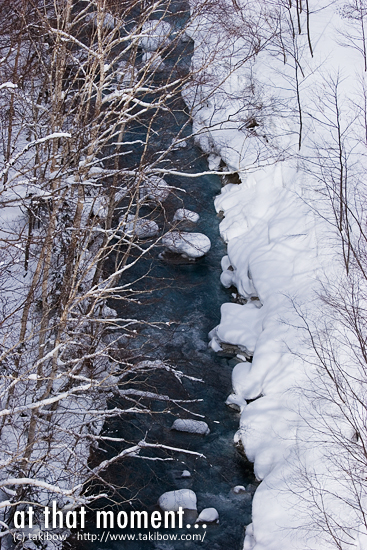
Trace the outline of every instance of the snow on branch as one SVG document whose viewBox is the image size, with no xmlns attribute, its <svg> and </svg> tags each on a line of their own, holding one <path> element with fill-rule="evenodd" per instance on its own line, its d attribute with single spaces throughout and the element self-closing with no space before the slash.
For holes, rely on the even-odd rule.
<svg viewBox="0 0 367 550">
<path fill-rule="evenodd" d="M 30 410 L 36 409 L 56 403 L 71 396 L 72 394 L 80 392 L 84 392 L 90 389 L 94 386 L 99 385 L 99 382 L 92 382 L 85 385 L 76 387 L 71 389 L 56 396 L 25 405 L 16 407 L 12 409 L 3 409 L 0 413 L 0 417 L 23 412 Z"/>
<path fill-rule="evenodd" d="M 29 143 L 16 155 L 8 161 L 3 169 L 0 173 L 0 178 L 4 177 L 8 172 L 10 168 L 14 165 L 16 161 L 30 149 L 33 147 L 50 140 L 64 137 L 67 138 L 72 138 L 71 134 L 66 132 L 56 132 L 49 135 L 39 139 L 33 141 Z"/>
<path fill-rule="evenodd" d="M 18 87 L 17 85 L 10 82 L 7 82 L 0 85 L 0 90 L 7 89 L 17 89 Z"/>
</svg>

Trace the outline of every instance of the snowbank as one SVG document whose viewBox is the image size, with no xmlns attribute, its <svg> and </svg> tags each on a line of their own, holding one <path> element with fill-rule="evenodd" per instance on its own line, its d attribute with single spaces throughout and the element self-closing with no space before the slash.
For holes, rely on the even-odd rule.
<svg viewBox="0 0 367 550">
<path fill-rule="evenodd" d="M 169 42 L 169 35 L 171 31 L 171 25 L 167 22 L 163 21 L 151 20 L 144 23 L 142 27 L 142 35 L 146 35 L 140 38 L 139 44 L 145 52 L 153 52 L 157 50 L 166 46 Z"/>
<path fill-rule="evenodd" d="M 164 68 L 164 64 L 162 56 L 158 54 L 155 52 L 148 52 L 150 51 L 143 53 L 142 60 L 143 64 L 147 65 L 150 71 L 161 70 L 165 69 Z"/>
<path fill-rule="evenodd" d="M 318 296 L 323 285 L 341 278 L 333 213 L 321 194 L 326 195 L 321 178 L 335 169 L 330 159 L 345 108 L 346 119 L 355 122 L 355 115 L 346 104 L 348 96 L 357 104 L 354 68 L 358 69 L 360 83 L 363 79 L 363 56 L 345 45 L 352 18 L 341 18 L 341 3 L 319 3 L 317 14 L 311 13 L 308 21 L 304 10 L 300 15 L 301 33 L 287 32 L 297 20 L 295 6 L 284 9 L 276 4 L 268 14 L 269 22 L 276 12 L 283 26 L 282 42 L 276 43 L 263 26 L 255 49 L 250 43 L 254 36 L 246 30 L 244 23 L 264 16 L 265 5 L 240 1 L 235 4 L 224 2 L 220 19 L 214 10 L 195 20 L 190 31 L 196 47 L 192 63 L 195 70 L 203 66 L 203 60 L 217 58 L 215 63 L 201 70 L 202 84 L 188 86 L 182 95 L 193 111 L 196 140 L 208 155 L 211 169 L 218 169 L 222 160 L 226 170 L 238 172 L 239 184 L 228 183 L 214 204 L 224 218 L 220 225 L 221 236 L 228 244 L 228 254 L 222 261 L 222 285 L 237 288 L 238 303 L 222 304 L 220 324 L 210 332 L 212 349 L 220 350 L 222 344 L 235 345 L 247 355 L 253 355 L 252 363 L 242 362 L 235 367 L 232 377 L 233 392 L 226 402 L 241 411 L 240 428 L 235 438 L 251 461 L 260 484 L 253 499 L 252 524 L 247 527 L 244 550 L 324 550 L 336 548 L 331 532 L 336 533 L 341 548 L 362 548 L 364 535 L 359 526 L 360 504 L 348 507 L 348 477 L 340 477 L 332 457 L 340 452 L 330 434 L 331 430 L 352 441 L 352 430 L 333 403 L 315 404 L 314 380 L 318 380 L 317 360 L 305 339 L 306 320 L 316 319 L 323 306 Z M 318 406 L 319 418 L 327 418 L 322 428 L 311 415 Z M 316 154 L 324 154 L 325 161 L 315 162 Z M 336 103 L 341 117 L 334 122 Z M 343 134 L 343 152 L 347 145 L 346 130 Z M 343 45 L 335 27 L 343 30 Z M 342 361 L 348 363 L 348 353 L 343 350 Z M 311 29 L 311 39 L 307 35 L 308 24 Z M 342 76 L 335 76 L 341 66 Z"/>
</svg>

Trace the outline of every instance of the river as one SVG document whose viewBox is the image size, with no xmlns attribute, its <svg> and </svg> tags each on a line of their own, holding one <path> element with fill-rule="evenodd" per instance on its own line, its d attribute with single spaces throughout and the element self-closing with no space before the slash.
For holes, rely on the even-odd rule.
<svg viewBox="0 0 367 550">
<path fill-rule="evenodd" d="M 129 346 L 127 356 L 134 361 L 145 359 L 165 361 L 192 377 L 201 378 L 203 382 L 183 380 L 181 384 L 166 375 L 154 376 L 147 381 L 147 388 L 176 398 L 201 400 L 184 406 L 202 417 L 194 416 L 178 407 L 172 407 L 170 413 L 162 414 L 167 404 L 163 402 L 152 403 L 154 413 L 148 416 L 138 415 L 129 419 L 116 419 L 105 426 L 105 434 L 122 437 L 132 441 L 146 435 L 149 442 L 158 442 L 204 454 L 206 459 L 182 453 L 171 453 L 171 461 L 160 461 L 131 458 L 110 468 L 106 476 L 121 488 L 114 498 L 119 510 L 157 510 L 158 497 L 166 491 L 185 488 L 195 491 L 198 501 L 198 511 L 208 507 L 217 508 L 219 515 L 219 525 L 208 524 L 204 541 L 159 541 L 99 542 L 98 548 L 109 550 L 127 548 L 133 550 L 207 549 L 214 550 L 240 549 L 244 536 L 244 527 L 251 522 L 251 502 L 255 484 L 252 466 L 233 446 L 233 437 L 239 422 L 238 414 L 224 404 L 231 391 L 231 371 L 236 362 L 235 358 L 219 356 L 208 347 L 208 332 L 220 321 L 220 305 L 231 300 L 230 292 L 220 285 L 220 260 L 227 250 L 219 235 L 219 221 L 212 202 L 221 189 L 221 178 L 215 175 L 207 175 L 192 179 L 170 175 L 165 177 L 168 184 L 183 190 L 172 192 L 160 211 L 147 206 L 140 213 L 154 216 L 162 231 L 166 231 L 176 209 L 183 206 L 200 214 L 200 220 L 192 230 L 203 233 L 209 237 L 212 244 L 210 252 L 203 258 L 194 263 L 179 263 L 163 261 L 159 257 L 162 247 L 157 247 L 129 273 L 131 280 L 141 278 L 134 288 L 141 291 L 140 306 L 114 301 L 110 304 L 121 317 L 142 316 L 142 307 L 145 321 L 170 323 L 156 328 L 145 325 Z M 172 112 L 163 112 L 155 123 L 156 136 L 150 153 L 168 148 L 174 136 L 185 126 L 184 135 L 190 136 L 191 130 L 185 105 L 181 97 L 176 96 L 171 103 Z M 201 172 L 209 170 L 206 159 L 192 137 L 188 137 L 186 147 L 177 149 L 170 154 L 171 165 L 180 171 Z M 210 428 L 210 435 L 202 436 L 172 431 L 171 426 L 176 416 L 205 420 Z M 190 52 L 183 56 L 181 51 L 175 51 L 165 63 L 168 71 L 170 61 L 175 64 L 179 55 L 188 66 Z M 130 129 L 126 139 L 144 138 L 144 127 L 136 126 Z M 89 548 L 89 542 L 71 537 L 72 547 Z M 129 162 L 137 162 L 142 151 L 137 145 Z M 190 533 L 187 528 L 179 530 L 161 531 L 159 533 Z M 232 490 L 239 485 L 247 487 L 248 491 L 237 493 Z M 87 531 L 100 534 L 91 521 Z M 112 449 L 107 447 L 100 458 L 105 458 Z M 189 470 L 191 477 L 181 477 L 183 470 Z M 183 5 L 175 2 L 176 8 Z M 182 46 L 188 51 L 188 44 Z"/>
</svg>

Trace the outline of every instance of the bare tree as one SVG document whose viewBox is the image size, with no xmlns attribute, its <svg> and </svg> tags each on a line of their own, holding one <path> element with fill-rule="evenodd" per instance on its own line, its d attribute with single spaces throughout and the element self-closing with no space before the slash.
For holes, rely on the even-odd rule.
<svg viewBox="0 0 367 550">
<path fill-rule="evenodd" d="M 366 38 L 366 28 L 365 30 L 367 11 L 367 6 L 363 0 L 352 0 L 344 4 L 341 10 L 341 16 L 348 22 L 349 32 L 344 31 L 340 40 L 341 44 L 355 49 L 363 56 L 364 64 L 364 71 L 367 72 L 367 61 Z"/>
<path fill-rule="evenodd" d="M 125 358 L 124 343 L 134 336 L 144 318 L 118 318 L 106 303 L 112 297 L 127 303 L 137 300 L 133 282 L 126 273 L 161 241 L 162 235 L 154 221 L 141 212 L 144 204 L 161 211 L 168 192 L 174 192 L 161 177 L 178 171 L 167 163 L 168 155 L 183 138 L 181 129 L 165 151 L 151 151 L 160 113 L 172 110 L 172 101 L 192 75 L 188 69 L 185 29 L 170 26 L 170 9 L 158 2 L 130 2 L 57 0 L 53 2 L 35 0 L 18 5 L 1 2 L 3 13 L 10 13 L 13 21 L 1 36 L 2 71 L 1 100 L 4 107 L 1 124 L 2 139 L 1 200 L 3 211 L 1 226 L 1 361 L 0 414 L 1 464 L 0 487 L 2 492 L 1 515 L 2 537 L 12 532 L 14 513 L 31 502 L 45 505 L 54 498 L 61 509 L 91 502 L 100 496 L 85 485 L 88 480 L 99 479 L 107 466 L 127 456 L 144 455 L 144 449 L 164 445 L 101 436 L 100 432 L 106 418 L 136 414 L 150 414 L 149 400 L 154 399 L 185 408 L 185 401 L 172 400 L 164 394 L 148 392 L 135 381 L 160 371 L 181 381 L 185 375 L 161 361 L 135 362 Z M 110 459 L 91 467 L 88 460 L 90 446 L 107 439 L 120 445 L 120 450 Z M 121 404 L 109 409 L 106 399 L 115 395 Z M 106 270 L 106 261 L 114 253 L 115 263 L 113 272 Z M 145 129 L 137 139 L 131 138 L 134 125 Z M 139 146 L 139 161 L 128 159 Z"/>
<path fill-rule="evenodd" d="M 366 275 L 365 257 L 367 250 L 365 223 L 365 207 L 366 195 L 364 190 L 366 117 L 364 85 L 362 79 L 359 93 L 352 98 L 343 96 L 343 80 L 338 76 L 326 78 L 319 99 L 320 111 L 314 122 L 318 131 L 313 146 L 313 153 L 307 160 L 305 167 L 317 182 L 316 191 L 322 199 L 317 201 L 317 212 L 330 227 L 328 238 L 334 252 L 334 279 L 324 280 L 319 295 L 319 309 L 312 313 L 295 304 L 305 331 L 309 354 L 303 358 L 310 367 L 310 378 L 308 387 L 301 390 L 307 401 L 307 412 L 304 416 L 305 432 L 299 436 L 296 473 L 290 482 L 304 504 L 305 529 L 312 529 L 331 546 L 342 550 L 352 547 L 366 536 L 366 497 L 365 484 L 367 427 L 366 392 L 367 369 L 366 340 Z M 309 456 L 313 451 L 315 468 L 310 467 Z"/>
</svg>

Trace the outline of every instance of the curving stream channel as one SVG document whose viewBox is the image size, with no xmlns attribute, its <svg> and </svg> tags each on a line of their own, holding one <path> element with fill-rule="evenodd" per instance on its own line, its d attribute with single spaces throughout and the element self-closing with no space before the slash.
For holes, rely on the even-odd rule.
<svg viewBox="0 0 367 550">
<path fill-rule="evenodd" d="M 169 461 L 132 458 L 110 468 L 107 476 L 122 488 L 116 498 L 118 510 L 157 510 L 157 499 L 166 491 L 185 488 L 192 489 L 197 494 L 198 511 L 208 507 L 217 508 L 219 515 L 219 524 L 208 524 L 204 541 L 118 541 L 98 542 L 95 547 L 102 549 L 157 550 L 206 549 L 215 550 L 240 549 L 244 535 L 244 527 L 251 522 L 251 501 L 255 486 L 252 465 L 243 458 L 233 445 L 233 437 L 238 427 L 239 415 L 225 405 L 226 398 L 231 392 L 231 371 L 237 359 L 215 354 L 208 346 L 208 332 L 220 321 L 220 305 L 231 300 L 230 292 L 220 285 L 221 259 L 227 250 L 219 235 L 219 221 L 212 202 L 221 189 L 221 178 L 212 174 L 194 179 L 174 176 L 164 176 L 167 183 L 187 192 L 174 191 L 164 204 L 164 212 L 152 212 L 162 230 L 166 231 L 176 209 L 183 206 L 200 214 L 200 220 L 191 230 L 203 233 L 210 238 L 212 246 L 208 255 L 194 263 L 179 263 L 160 260 L 159 254 L 164 248 L 156 247 L 130 274 L 132 279 L 142 278 L 138 284 L 142 306 L 124 305 L 118 301 L 110 303 L 121 317 L 140 315 L 142 307 L 146 321 L 169 323 L 156 327 L 144 326 L 130 345 L 129 353 L 135 359 L 164 360 L 190 376 L 202 379 L 203 383 L 184 378 L 181 383 L 160 375 L 148 381 L 148 387 L 178 399 L 192 399 L 200 401 L 183 405 L 189 412 L 179 407 L 171 407 L 169 413 L 161 414 L 168 407 L 166 403 L 151 403 L 154 411 L 150 416 L 139 415 L 129 420 L 116 419 L 105 426 L 105 433 L 137 440 L 137 433 L 151 442 L 158 442 L 204 454 L 206 458 L 180 453 L 171 453 Z M 172 113 L 165 112 L 155 121 L 156 137 L 152 146 L 158 151 L 169 147 L 173 138 L 185 124 L 184 135 L 189 136 L 191 131 L 185 106 L 180 96 L 172 99 Z M 188 138 L 186 147 L 172 151 L 170 158 L 173 166 L 180 171 L 199 172 L 208 170 L 206 158 L 195 144 L 193 138 Z M 205 436 L 174 431 L 169 428 L 177 417 L 205 420 L 210 427 L 210 434 Z M 126 140 L 144 138 L 144 127 L 131 128 Z M 71 543 L 72 547 L 89 548 L 91 542 L 73 539 Z M 175 63 L 179 54 L 187 64 L 191 55 L 175 51 L 170 62 Z M 189 529 L 160 529 L 158 533 L 190 533 Z M 129 161 L 138 161 L 141 151 L 137 145 Z M 246 487 L 246 492 L 236 493 L 233 489 L 239 485 Z M 100 534 L 91 523 L 87 531 Z M 188 470 L 192 477 L 181 477 L 184 470 Z M 201 527 L 190 532 L 201 533 L 205 530 Z M 149 214 L 149 205 L 140 214 Z M 158 451 L 158 456 L 168 458 Z"/>
</svg>

